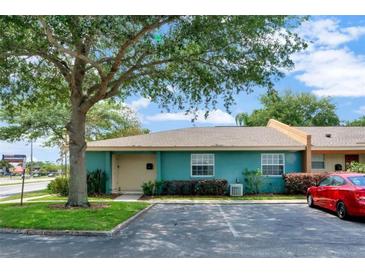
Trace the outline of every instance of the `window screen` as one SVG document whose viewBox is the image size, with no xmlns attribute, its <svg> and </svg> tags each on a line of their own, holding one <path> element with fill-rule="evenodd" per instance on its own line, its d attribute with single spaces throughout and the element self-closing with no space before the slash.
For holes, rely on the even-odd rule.
<svg viewBox="0 0 365 274">
<path fill-rule="evenodd" d="M 284 154 L 278 153 L 272 154 L 262 154 L 261 157 L 261 162 L 262 174 L 265 175 L 269 175 L 273 176 L 282 175 L 284 172 L 284 165 L 285 167 L 284 160 Z"/>
<path fill-rule="evenodd" d="M 191 157 L 191 175 L 199 177 L 203 176 L 214 176 L 214 154 L 192 154 Z"/>
<path fill-rule="evenodd" d="M 325 164 L 324 155 L 322 154 L 313 154 L 312 157 L 312 168 L 315 169 L 323 169 L 325 168 Z"/>
</svg>

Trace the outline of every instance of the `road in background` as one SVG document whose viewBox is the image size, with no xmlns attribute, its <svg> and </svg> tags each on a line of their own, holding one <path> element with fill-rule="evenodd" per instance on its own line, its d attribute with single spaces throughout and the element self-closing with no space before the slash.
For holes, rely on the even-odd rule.
<svg viewBox="0 0 365 274">
<path fill-rule="evenodd" d="M 0 177 L 0 186 L 2 186 L 12 184 L 21 184 L 22 182 L 22 178 L 19 176 L 15 176 L 11 177 L 7 176 L 6 177 L 2 176 L 4 177 Z M 42 182 L 49 181 L 53 179 L 52 177 L 48 177 L 42 176 L 44 177 L 36 177 L 32 178 L 28 177 L 25 178 L 25 183 Z"/>
<path fill-rule="evenodd" d="M 21 193 L 21 184 L 17 184 L 13 185 L 9 185 L 1 186 L 0 184 L 0 199 L 3 198 L 5 198 L 9 196 Z M 42 190 L 47 188 L 47 186 L 51 180 L 51 179 L 47 181 L 42 181 L 38 182 L 26 183 L 24 187 L 24 192 L 30 192 L 35 191 Z"/>
</svg>

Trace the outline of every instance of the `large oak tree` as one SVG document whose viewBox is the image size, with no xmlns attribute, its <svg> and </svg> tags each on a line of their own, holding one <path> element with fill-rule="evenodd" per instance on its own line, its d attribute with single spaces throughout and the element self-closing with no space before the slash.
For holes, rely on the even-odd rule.
<svg viewBox="0 0 365 274">
<path fill-rule="evenodd" d="M 45 16 L 13 16 L 0 18 L 0 86 L 2 104 L 26 108 L 38 97 L 56 100 L 69 99 L 71 117 L 66 126 L 69 134 L 70 166 L 70 192 L 68 200 L 68 206 L 87 206 L 86 173 L 84 160 L 86 147 L 85 136 L 86 113 L 99 101 L 118 96 L 123 99 L 132 94 L 139 94 L 152 100 L 168 110 L 170 106 L 191 111 L 201 108 L 208 110 L 215 107 L 221 97 L 227 109 L 234 101 L 234 93 L 251 92 L 253 87 L 260 86 L 272 89 L 274 80 L 282 75 L 282 69 L 289 69 L 293 64 L 290 58 L 291 54 L 304 48 L 305 44 L 293 31 L 303 19 L 294 17 L 278 16 Z"/>
</svg>

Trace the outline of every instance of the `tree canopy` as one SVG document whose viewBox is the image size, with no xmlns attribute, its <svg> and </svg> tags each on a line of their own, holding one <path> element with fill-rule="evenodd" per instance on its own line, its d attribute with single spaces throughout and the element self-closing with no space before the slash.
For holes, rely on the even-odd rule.
<svg viewBox="0 0 365 274">
<path fill-rule="evenodd" d="M 283 75 L 282 71 L 293 66 L 291 55 L 307 46 L 294 31 L 303 19 L 299 17 L 281 16 L 2 16 L 0 20 L 0 28 L 3 32 L 0 38 L 0 97 L 2 104 L 14 109 L 33 107 L 38 98 L 55 101 L 68 100 L 71 114 L 66 126 L 70 141 L 70 188 L 68 205 L 83 206 L 87 205 L 85 158 L 86 113 L 98 102 L 109 98 L 118 97 L 122 100 L 135 93 L 150 99 L 166 109 L 172 106 L 181 109 L 192 111 L 202 108 L 206 110 L 216 107 L 220 99 L 224 100 L 224 105 L 228 109 L 234 101 L 234 94 L 241 92 L 251 92 L 255 86 L 271 89 L 275 80 Z"/>
<path fill-rule="evenodd" d="M 36 161 L 32 163 L 28 162 L 26 164 L 26 170 L 28 173 L 31 168 L 33 168 L 32 169 L 37 171 L 37 173 L 44 174 L 44 175 L 50 172 L 56 172 L 60 170 L 61 170 L 62 167 L 58 164 L 53 163 L 48 161 Z"/>
<path fill-rule="evenodd" d="M 340 121 L 335 111 L 336 107 L 329 98 L 318 98 L 313 94 L 304 92 L 300 93 L 294 93 L 290 91 L 286 91 L 283 95 L 273 91 L 261 96 L 260 101 L 262 105 L 261 109 L 254 110 L 251 114 L 243 113 L 237 114 L 236 119 L 237 125 L 243 126 L 266 126 L 267 122 L 272 118 L 293 126 L 335 126 L 340 124 Z"/>
<path fill-rule="evenodd" d="M 4 160 L 0 160 L 0 169 L 7 168 L 13 167 L 12 166 L 8 161 Z"/>
<path fill-rule="evenodd" d="M 346 126 L 365 126 L 365 115 L 357 119 L 351 120 L 353 121 L 348 121 L 346 124 Z"/>
<path fill-rule="evenodd" d="M 124 98 L 133 93 L 140 93 L 166 106 L 176 105 L 182 108 L 198 106 L 196 104 L 216 105 L 217 96 L 223 96 L 227 106 L 233 102 L 232 92 L 243 91 L 251 91 L 255 85 L 271 87 L 274 79 L 282 75 L 281 68 L 290 68 L 293 64 L 290 58 L 291 54 L 304 48 L 305 44 L 300 39 L 292 30 L 301 22 L 299 18 L 284 16 L 46 16 L 7 16 L 1 17 L 0 26 L 4 33 L 0 39 L 1 59 L 1 99 L 7 104 L 20 105 L 26 107 L 32 104 L 33 99 L 39 96 L 57 101 L 70 95 L 70 90 L 77 89 L 82 95 L 81 110 L 86 111 L 98 101 L 118 95 Z M 76 86 L 75 77 L 82 82 L 82 86 Z M 162 39 L 155 39 L 157 34 Z M 76 71 L 82 67 L 82 71 Z"/>
<path fill-rule="evenodd" d="M 10 106 L 0 106 L 0 120 L 6 124 L 0 127 L 0 139 L 11 141 L 45 138 L 45 145 L 56 145 L 60 146 L 67 145 L 67 139 L 66 125 L 70 118 L 70 107 L 68 102 L 59 102 L 45 100 L 42 98 L 38 104 L 33 104 L 26 108 L 7 108 Z M 88 141 L 119 137 L 139 134 L 148 133 L 148 129 L 143 129 L 135 113 L 123 103 L 110 100 L 97 103 L 88 113 L 86 120 L 86 133 L 85 137 Z"/>
</svg>

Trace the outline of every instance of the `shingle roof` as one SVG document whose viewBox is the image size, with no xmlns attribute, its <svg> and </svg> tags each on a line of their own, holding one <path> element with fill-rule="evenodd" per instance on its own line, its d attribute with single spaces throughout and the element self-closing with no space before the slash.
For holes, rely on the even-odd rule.
<svg viewBox="0 0 365 274">
<path fill-rule="evenodd" d="M 165 131 L 158 132 L 142 135 L 133 136 L 97 141 L 92 141 L 87 144 L 89 151 L 94 148 L 113 147 L 117 147 L 136 148 L 141 147 L 145 148 L 158 147 L 173 147 L 180 148 L 209 147 L 218 148 L 231 147 L 235 148 L 254 147 L 293 147 L 299 150 L 305 148 L 302 144 L 294 140 L 272 128 L 264 127 L 195 127 L 193 128 L 188 128 Z"/>
<path fill-rule="evenodd" d="M 313 148 L 318 147 L 354 147 L 365 148 L 365 127 L 348 127 L 341 126 L 337 127 L 296 127 L 299 129 L 311 135 Z"/>
</svg>

